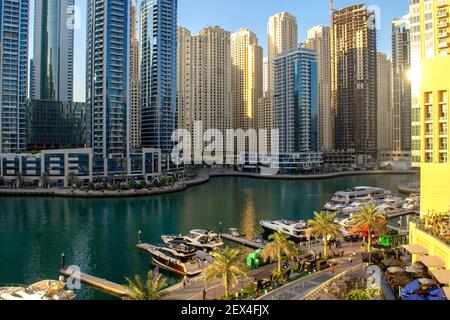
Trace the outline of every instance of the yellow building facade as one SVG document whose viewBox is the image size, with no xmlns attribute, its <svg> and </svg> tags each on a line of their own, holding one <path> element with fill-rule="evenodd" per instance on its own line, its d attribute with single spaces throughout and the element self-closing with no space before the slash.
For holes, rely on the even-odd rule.
<svg viewBox="0 0 450 320">
<path fill-rule="evenodd" d="M 411 77 L 420 78 L 420 95 L 419 100 L 420 106 L 421 184 L 421 217 L 435 213 L 450 213 L 450 166 L 448 155 L 450 151 L 448 143 L 449 134 L 448 127 L 450 80 L 450 0 L 436 0 L 428 1 L 420 0 L 420 14 L 421 46 L 421 64 L 420 72 L 416 72 Z M 412 223 L 410 229 L 410 243 L 420 245 L 426 248 L 429 254 L 441 258 L 446 264 L 446 268 L 450 270 L 450 247 L 447 241 L 431 234 L 419 225 Z M 425 23 L 425 19 L 429 19 L 430 15 L 428 13 L 431 9 L 433 13 L 433 24 Z"/>
</svg>

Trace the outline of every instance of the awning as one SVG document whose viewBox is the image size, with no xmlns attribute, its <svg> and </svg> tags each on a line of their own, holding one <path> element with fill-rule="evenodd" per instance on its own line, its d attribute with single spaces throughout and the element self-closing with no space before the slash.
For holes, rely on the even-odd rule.
<svg viewBox="0 0 450 320">
<path fill-rule="evenodd" d="M 450 270 L 432 270 L 431 273 L 439 283 L 445 285 L 449 285 L 450 283 Z"/>
<path fill-rule="evenodd" d="M 441 268 L 445 267 L 445 262 L 441 259 L 435 256 L 429 256 L 423 255 L 425 256 L 421 256 L 417 259 L 421 262 L 426 266 L 429 268 Z"/>
<path fill-rule="evenodd" d="M 403 249 L 404 248 L 409 252 L 412 254 L 428 254 L 428 250 L 425 248 L 419 245 L 413 244 L 409 244 L 407 245 L 403 245 Z"/>
<path fill-rule="evenodd" d="M 448 300 L 450 300 L 450 287 L 444 287 L 442 288 Z"/>
</svg>

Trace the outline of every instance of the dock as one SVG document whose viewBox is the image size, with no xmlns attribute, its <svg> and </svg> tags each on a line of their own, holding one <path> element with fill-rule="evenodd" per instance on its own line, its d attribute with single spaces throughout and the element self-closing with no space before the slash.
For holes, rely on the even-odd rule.
<svg viewBox="0 0 450 320">
<path fill-rule="evenodd" d="M 85 284 L 93 288 L 120 298 L 123 298 L 129 296 L 129 292 L 126 288 L 119 284 L 114 283 L 104 279 L 98 278 L 94 276 L 83 273 L 75 273 L 69 272 L 67 268 L 60 269 L 60 274 L 66 277 L 71 277 L 81 281 L 81 283 Z"/>
<path fill-rule="evenodd" d="M 242 237 L 233 236 L 229 234 L 223 234 L 225 233 L 221 234 L 220 233 L 220 237 L 226 240 L 243 245 L 244 246 L 254 249 L 263 249 L 265 246 L 265 244 L 250 240 L 248 240 Z"/>
</svg>

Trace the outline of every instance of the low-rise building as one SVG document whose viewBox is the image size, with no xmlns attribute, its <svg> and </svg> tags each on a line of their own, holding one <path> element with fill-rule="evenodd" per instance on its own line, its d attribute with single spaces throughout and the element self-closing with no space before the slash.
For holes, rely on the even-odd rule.
<svg viewBox="0 0 450 320">
<path fill-rule="evenodd" d="M 261 168 L 264 167 L 279 168 L 278 174 L 296 174 L 304 172 L 308 172 L 323 166 L 323 154 L 319 152 L 303 152 L 301 153 L 282 153 L 275 155 L 269 155 L 269 156 L 256 153 L 245 153 L 240 156 L 243 163 L 242 169 L 245 171 L 257 173 L 261 172 Z"/>
<path fill-rule="evenodd" d="M 72 149 L 44 150 L 37 153 L 8 153 L 0 154 L 0 174 L 3 186 L 16 187 L 20 184 L 30 187 L 42 187 L 43 184 L 54 187 L 68 187 L 71 180 L 77 180 L 81 185 L 86 185 L 90 182 L 94 181 L 93 168 L 93 150 L 90 148 Z M 127 177 L 132 177 L 139 180 L 143 179 L 150 181 L 161 173 L 161 151 L 158 149 L 144 148 L 141 153 L 134 153 L 130 155 L 129 164 L 129 168 Z M 102 179 L 106 178 L 112 180 L 120 178 L 123 179 L 123 174 L 119 177 L 112 176 L 104 177 L 95 176 L 95 179 Z"/>
</svg>

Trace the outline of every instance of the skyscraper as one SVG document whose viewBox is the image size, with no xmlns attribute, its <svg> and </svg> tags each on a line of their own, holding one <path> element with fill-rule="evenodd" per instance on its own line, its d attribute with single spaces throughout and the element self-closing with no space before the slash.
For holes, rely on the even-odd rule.
<svg viewBox="0 0 450 320">
<path fill-rule="evenodd" d="M 139 43 L 137 31 L 137 22 L 138 7 L 137 0 L 134 0 L 131 10 L 131 22 L 130 26 L 131 32 L 130 64 L 130 81 L 131 89 L 130 87 L 131 103 L 131 147 L 134 151 L 141 147 L 141 119 L 140 96 L 140 86 L 139 63 Z"/>
<path fill-rule="evenodd" d="M 450 165 L 448 156 L 450 151 L 448 142 L 449 138 L 448 123 L 450 82 L 448 74 L 450 70 L 450 36 L 448 30 L 448 19 L 450 11 L 450 3 L 434 0 L 432 1 L 420 1 L 420 12 L 421 22 L 427 15 L 427 9 L 432 5 L 434 33 L 428 32 L 433 35 L 433 46 L 428 38 L 422 37 L 421 46 L 421 52 L 420 75 L 414 74 L 412 78 L 420 78 L 420 92 L 419 97 L 420 109 L 421 165 L 421 214 L 427 214 L 433 210 L 437 212 L 448 212 L 450 205 Z M 421 24 L 422 30 L 427 34 L 429 26 Z"/>
<path fill-rule="evenodd" d="M 317 54 L 312 50 L 301 48 L 296 48 L 286 51 L 274 59 L 274 76 L 275 81 L 274 102 L 274 128 L 279 129 L 280 137 L 280 152 L 288 153 L 299 152 L 308 152 L 317 149 Z"/>
<path fill-rule="evenodd" d="M 129 163 L 127 163 L 130 147 L 129 143 L 130 129 L 129 123 L 130 119 L 130 96 L 129 92 L 130 72 L 130 20 L 131 4 L 129 0 L 88 0 L 87 53 L 87 89 L 86 94 L 87 104 L 91 111 L 92 119 L 92 145 L 94 156 L 94 174 L 105 175 L 121 174 L 127 171 Z"/>
<path fill-rule="evenodd" d="M 332 21 L 334 40 L 332 44 L 332 77 L 333 84 L 332 102 L 336 111 L 336 149 L 354 149 L 358 152 L 369 154 L 375 157 L 377 152 L 377 73 L 375 13 L 367 10 L 365 5 L 361 4 L 347 7 L 335 11 L 332 15 Z"/>
<path fill-rule="evenodd" d="M 0 3 L 0 111 L 0 150 L 3 152 L 14 152 L 26 149 L 27 121 L 27 107 L 26 103 L 27 95 L 28 55 L 29 7 L 29 0 L 2 0 Z"/>
<path fill-rule="evenodd" d="M 422 142 L 421 135 L 421 104 L 420 99 L 421 67 L 423 59 L 433 57 L 435 53 L 435 29 L 437 21 L 434 16 L 435 7 L 434 6 L 434 0 L 429 1 L 415 0 L 410 2 L 410 8 L 409 12 L 410 18 L 410 34 L 411 66 L 410 70 L 411 90 L 411 150 L 412 166 L 419 167 L 422 160 L 421 157 Z"/>
<path fill-rule="evenodd" d="M 233 104 L 233 125 L 235 129 L 240 129 L 247 130 L 251 128 L 257 129 L 257 116 L 258 102 L 263 96 L 263 49 L 258 44 L 257 36 L 251 31 L 247 29 L 242 29 L 237 32 L 231 34 L 231 50 L 232 72 L 231 84 Z"/>
<path fill-rule="evenodd" d="M 73 101 L 73 67 L 74 29 L 70 27 L 70 17 L 73 13 L 74 0 L 48 0 L 44 1 L 35 1 L 34 30 L 34 45 L 33 54 L 31 94 L 32 99 L 36 100 Z"/>
<path fill-rule="evenodd" d="M 177 0 L 146 0 L 142 1 L 141 16 L 141 102 L 141 147 L 160 148 L 164 156 L 173 150 L 172 134 L 177 128 L 176 83 L 176 53 L 177 9 Z M 167 158 L 165 168 L 169 163 Z"/>
<path fill-rule="evenodd" d="M 392 25 L 392 53 L 393 75 L 393 115 L 392 119 L 393 123 L 393 151 L 411 151 L 411 82 L 409 79 L 409 73 L 411 65 L 410 48 L 410 38 L 409 15 L 402 18 L 393 20 Z"/>
<path fill-rule="evenodd" d="M 280 12 L 269 18 L 268 25 L 268 67 L 269 79 L 268 83 L 269 91 L 274 92 L 274 78 L 273 61 L 279 54 L 288 49 L 295 48 L 298 46 L 298 31 L 297 18 L 286 12 Z"/>
<path fill-rule="evenodd" d="M 392 119 L 393 115 L 392 104 L 392 63 L 384 53 L 377 53 L 377 125 L 377 147 L 379 151 L 393 151 L 393 123 Z"/>
<path fill-rule="evenodd" d="M 177 93 L 178 115 L 178 127 L 188 130 L 194 138 L 194 123 L 199 120 L 203 126 L 203 130 L 218 129 L 224 133 L 232 127 L 231 73 L 230 33 L 219 27 L 215 26 L 202 29 L 198 35 L 192 35 L 189 30 L 179 27 L 177 31 Z M 193 145 L 203 145 L 202 141 L 193 141 Z"/>
<path fill-rule="evenodd" d="M 448 1 L 434 0 L 413 0 L 411 8 L 411 30 L 412 50 L 412 70 L 413 88 L 418 90 L 413 93 L 413 114 L 418 108 L 420 127 L 419 125 L 421 169 L 420 200 L 420 210 L 423 217 L 437 213 L 444 217 L 448 216 L 450 205 L 450 164 L 448 159 L 449 149 L 448 141 L 449 137 L 448 128 L 449 101 L 450 83 L 449 75 L 450 67 L 450 46 L 449 21 L 450 5 Z M 436 227 L 431 223 L 423 223 L 419 221 L 410 223 L 409 244 L 422 246 L 432 256 L 443 261 L 446 269 L 450 269 L 450 245 L 445 240 L 445 232 L 441 226 L 439 233 L 435 231 Z M 417 255 L 413 255 L 413 261 L 417 260 Z"/>
<path fill-rule="evenodd" d="M 267 92 L 268 92 L 269 86 L 268 79 L 269 75 L 268 68 L 268 57 L 263 57 L 263 92 L 265 97 Z"/>
<path fill-rule="evenodd" d="M 330 34 L 330 28 L 323 26 L 316 26 L 308 30 L 308 34 L 305 47 L 313 50 L 317 53 L 318 75 L 318 150 L 334 150 L 334 136 L 335 116 L 331 101 L 331 69 Z"/>
</svg>

